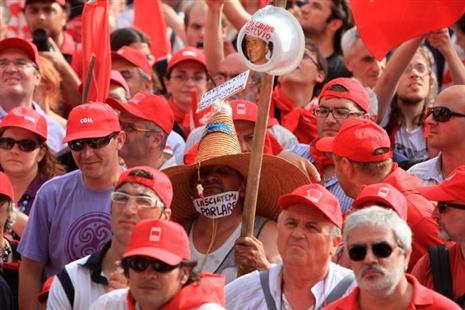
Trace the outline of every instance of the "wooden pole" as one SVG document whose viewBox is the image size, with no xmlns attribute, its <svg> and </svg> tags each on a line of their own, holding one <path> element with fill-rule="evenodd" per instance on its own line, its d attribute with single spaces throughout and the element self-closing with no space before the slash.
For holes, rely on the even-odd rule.
<svg viewBox="0 0 465 310">
<path fill-rule="evenodd" d="M 265 137 L 270 107 L 271 96 L 273 88 L 274 75 L 265 74 L 261 81 L 260 94 L 258 105 L 258 113 L 254 131 L 254 136 L 252 144 L 252 150 L 250 158 L 247 181 L 246 188 L 246 192 L 243 209 L 241 232 L 241 236 L 252 236 L 255 219 L 256 208 L 258 192 L 260 182 L 260 178 L 263 155 Z M 275 0 L 275 6 L 281 7 L 285 7 L 287 0 Z M 238 269 L 238 276 L 243 275 L 245 271 Z"/>
<path fill-rule="evenodd" d="M 83 91 L 81 103 L 83 104 L 87 102 L 88 95 L 91 81 L 94 71 L 96 57 L 93 53 L 91 56 L 89 67 L 89 70 L 88 70 L 85 82 L 83 89 Z"/>
</svg>

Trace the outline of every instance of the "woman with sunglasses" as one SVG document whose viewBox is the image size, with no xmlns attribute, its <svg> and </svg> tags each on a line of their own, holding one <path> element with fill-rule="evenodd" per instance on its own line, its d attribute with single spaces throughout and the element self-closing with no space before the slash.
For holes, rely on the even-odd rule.
<svg viewBox="0 0 465 310">
<path fill-rule="evenodd" d="M 14 191 L 15 203 L 19 211 L 17 217 L 17 222 L 13 228 L 15 233 L 21 236 L 35 196 L 37 191 L 44 182 L 57 175 L 64 173 L 64 169 L 57 161 L 46 144 L 47 130 L 47 124 L 45 118 L 31 108 L 25 107 L 19 107 L 10 111 L 0 123 L 0 170 L 4 172 L 10 178 Z"/>
</svg>

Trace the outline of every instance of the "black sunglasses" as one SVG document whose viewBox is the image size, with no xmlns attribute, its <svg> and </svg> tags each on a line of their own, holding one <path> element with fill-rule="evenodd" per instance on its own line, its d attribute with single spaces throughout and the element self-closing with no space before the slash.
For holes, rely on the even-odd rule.
<svg viewBox="0 0 465 310">
<path fill-rule="evenodd" d="M 99 138 L 89 138 L 70 141 L 68 143 L 69 148 L 73 151 L 79 151 L 83 150 L 84 146 L 87 144 L 90 148 L 95 149 L 99 149 L 104 147 L 108 145 L 111 140 L 112 139 L 119 133 L 115 132 L 107 136 Z"/>
<path fill-rule="evenodd" d="M 18 145 L 19 150 L 23 151 L 24 152 L 31 152 L 33 151 L 42 145 L 42 144 L 29 139 L 16 140 L 12 138 L 5 137 L 1 137 L 3 138 L 0 138 L 0 148 L 7 150 L 11 150 L 14 146 L 15 144 Z"/>
<path fill-rule="evenodd" d="M 158 260 L 139 257 L 135 257 L 133 258 L 129 258 L 125 260 L 125 265 L 129 268 L 137 272 L 141 272 L 145 271 L 150 265 L 152 267 L 154 271 L 162 273 L 166 273 L 171 271 L 179 267 L 179 264 L 173 266 Z"/>
<path fill-rule="evenodd" d="M 427 109 L 427 113 L 426 115 L 427 117 L 432 114 L 433 115 L 433 119 L 438 122 L 445 122 L 449 120 L 454 116 L 459 117 L 465 117 L 465 114 L 460 113 L 452 111 L 448 108 L 443 106 L 439 106 L 435 107 L 431 107 Z"/>
<path fill-rule="evenodd" d="M 384 241 L 382 242 L 376 243 L 371 245 L 371 248 L 372 252 L 376 257 L 381 258 L 387 258 L 391 255 L 393 251 L 393 247 L 388 243 Z M 365 245 L 355 245 L 350 248 L 348 252 L 349 256 L 352 261 L 362 261 L 365 257 L 367 253 L 367 246 Z"/>
<path fill-rule="evenodd" d="M 437 207 L 440 214 L 444 213 L 447 207 L 458 209 L 465 210 L 465 204 L 461 204 L 451 203 L 443 201 L 439 201 L 437 204 Z"/>
</svg>

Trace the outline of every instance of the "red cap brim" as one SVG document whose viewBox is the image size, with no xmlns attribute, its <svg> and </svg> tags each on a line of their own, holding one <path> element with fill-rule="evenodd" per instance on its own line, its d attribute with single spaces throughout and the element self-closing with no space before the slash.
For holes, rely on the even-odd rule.
<svg viewBox="0 0 465 310">
<path fill-rule="evenodd" d="M 179 256 L 167 251 L 163 249 L 151 247 L 143 247 L 135 249 L 134 249 L 123 254 L 124 258 L 132 256 L 145 256 L 157 259 L 168 264 L 172 266 L 178 265 L 182 260 L 183 258 L 179 257 Z"/>
<path fill-rule="evenodd" d="M 323 152 L 328 152 L 332 153 L 334 148 L 333 149 L 334 141 L 335 137 L 326 137 L 318 140 L 315 145 L 318 151 Z"/>
</svg>

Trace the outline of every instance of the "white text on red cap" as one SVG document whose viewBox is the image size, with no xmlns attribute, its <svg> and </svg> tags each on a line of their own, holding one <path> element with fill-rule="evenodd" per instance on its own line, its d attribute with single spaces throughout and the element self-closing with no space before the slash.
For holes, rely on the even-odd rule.
<svg viewBox="0 0 465 310">
<path fill-rule="evenodd" d="M 313 189 L 308 189 L 307 192 L 306 198 L 313 202 L 318 203 L 320 200 L 323 194 L 323 193 L 317 190 Z"/>
<path fill-rule="evenodd" d="M 149 236 L 149 241 L 158 242 L 160 241 L 161 237 L 162 230 L 161 227 L 152 227 Z"/>
<path fill-rule="evenodd" d="M 80 121 L 81 124 L 93 123 L 93 119 L 90 117 L 84 117 L 86 118 L 81 118 Z"/>
<path fill-rule="evenodd" d="M 386 187 L 382 187 L 378 190 L 377 195 L 377 196 L 385 198 L 387 197 L 390 191 L 390 189 Z"/>
<path fill-rule="evenodd" d="M 187 51 L 183 51 L 182 54 L 184 56 L 188 56 L 197 57 L 197 54 L 193 51 L 185 50 Z"/>
<path fill-rule="evenodd" d="M 236 110 L 238 115 L 244 115 L 248 114 L 246 112 L 246 105 L 241 103 L 240 103 L 238 104 L 237 105 Z"/>
<path fill-rule="evenodd" d="M 33 123 L 37 122 L 36 121 L 33 117 L 26 115 L 25 114 L 24 119 Z"/>
</svg>

